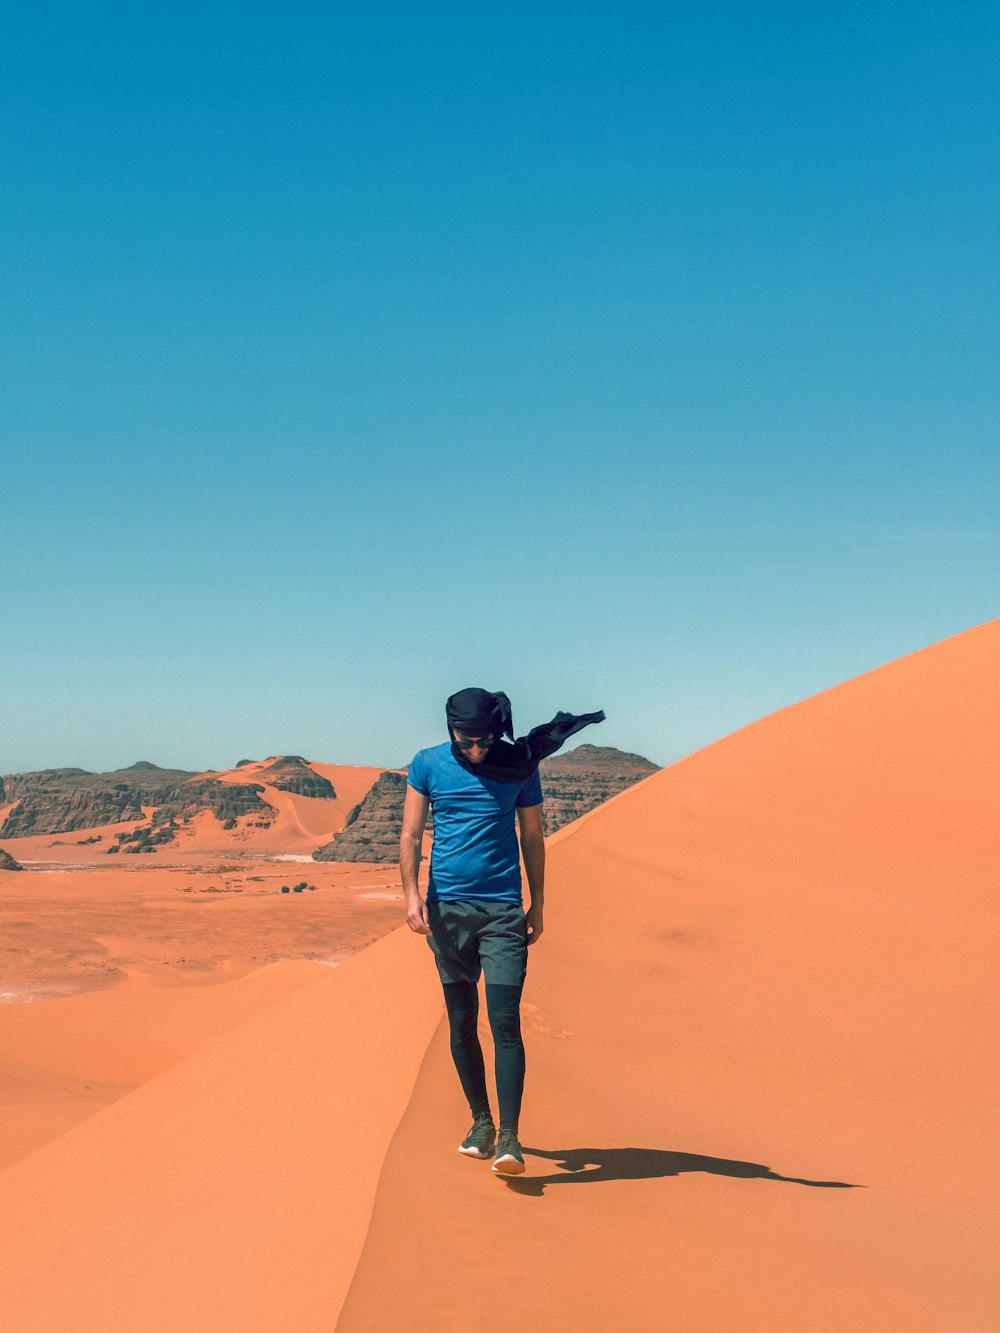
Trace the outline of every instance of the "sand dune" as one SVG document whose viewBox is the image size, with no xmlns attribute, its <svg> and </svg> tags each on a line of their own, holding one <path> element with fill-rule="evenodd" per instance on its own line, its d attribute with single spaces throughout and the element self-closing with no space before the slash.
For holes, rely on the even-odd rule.
<svg viewBox="0 0 1000 1333">
<path fill-rule="evenodd" d="M 996 754 L 1000 748 L 1000 623 L 992 622 L 769 718 L 645 781 L 552 839 L 546 935 L 532 960 L 525 996 L 529 1075 L 523 1127 L 531 1180 L 508 1186 L 453 1151 L 466 1117 L 439 1031 L 387 1160 L 365 1251 L 338 1329 L 478 1330 L 609 1328 L 636 1330 L 992 1330 L 999 1326 L 996 1138 L 997 898 Z"/>
<path fill-rule="evenodd" d="M 260 777 L 260 771 L 271 761 L 263 760 L 212 775 L 220 780 L 239 783 L 260 782 L 263 788 L 260 798 L 277 810 L 277 817 L 268 829 L 255 828 L 252 822 L 243 821 L 231 832 L 222 829 L 221 823 L 209 814 L 189 839 L 191 848 L 200 850 L 237 848 L 255 851 L 271 850 L 310 853 L 342 829 L 352 807 L 359 803 L 384 770 L 373 767 L 311 763 L 310 768 L 331 782 L 337 794 L 336 800 L 305 797 L 278 789 Z"/>
<path fill-rule="evenodd" d="M 92 992 L 38 1003 L 0 1006 L 0 1168 L 9 1165 L 183 1058 L 193 1050 L 299 987 L 326 974 L 321 963 L 288 961 L 262 968 L 236 981 L 202 987 Z"/>
<path fill-rule="evenodd" d="M 533 953 L 523 1005 L 529 1074 L 522 1128 L 530 1175 L 510 1184 L 454 1151 L 468 1120 L 448 1053 L 436 978 L 424 942 L 401 929 L 315 982 L 305 982 L 0 1174 L 0 1231 L 6 1259 L 0 1297 L 12 1333 L 99 1329 L 420 1330 L 461 1333 L 538 1329 L 928 1333 L 984 1333 L 998 1326 L 996 1197 L 997 840 L 995 758 L 1000 740 L 1000 622 L 992 622 L 769 717 L 637 785 L 550 839 L 546 934 Z"/>
<path fill-rule="evenodd" d="M 294 990 L 59 1138 L 0 1173 L 0 1241 L 5 1255 L 0 1284 L 5 1333 L 124 1330 L 325 1329 L 332 1327 L 360 1252 L 385 1148 L 405 1105 L 442 1005 L 436 986 L 405 927 L 323 976 Z"/>
</svg>

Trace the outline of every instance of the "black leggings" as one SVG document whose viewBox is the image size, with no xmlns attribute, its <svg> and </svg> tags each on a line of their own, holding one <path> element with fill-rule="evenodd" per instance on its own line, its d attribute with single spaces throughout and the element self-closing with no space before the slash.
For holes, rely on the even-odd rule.
<svg viewBox="0 0 1000 1333">
<path fill-rule="evenodd" d="M 524 1083 L 525 1059 L 520 1027 L 519 1004 L 522 986 L 487 984 L 485 988 L 488 1014 L 495 1048 L 495 1071 L 501 1127 L 517 1130 Z M 484 1057 L 478 1036 L 479 987 L 471 982 L 449 982 L 443 986 L 450 1027 L 451 1051 L 460 1080 L 474 1117 L 490 1110 L 485 1079 Z"/>
</svg>

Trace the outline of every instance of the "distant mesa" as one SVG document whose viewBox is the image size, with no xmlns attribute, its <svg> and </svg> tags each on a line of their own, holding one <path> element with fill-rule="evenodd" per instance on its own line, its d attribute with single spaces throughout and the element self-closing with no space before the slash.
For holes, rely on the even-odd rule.
<svg viewBox="0 0 1000 1333">
<path fill-rule="evenodd" d="M 224 823 L 252 813 L 268 824 L 275 817 L 276 811 L 260 797 L 263 789 L 259 783 L 235 784 L 181 770 L 167 770 L 145 762 L 131 767 L 98 775 L 77 769 L 58 769 L 5 776 L 0 783 L 0 801 L 13 804 L 0 831 L 7 838 L 66 832 L 128 822 L 145 821 L 144 826 L 120 841 L 151 847 L 173 840 L 175 823 L 207 809 Z M 148 821 L 143 807 L 156 807 L 152 819 Z"/>
<path fill-rule="evenodd" d="M 234 767 L 241 768 L 255 764 L 263 765 L 256 775 L 261 781 L 278 789 L 299 795 L 325 799 L 336 799 L 336 792 L 331 782 L 314 771 L 309 762 L 299 755 L 277 755 L 261 761 L 245 758 L 238 761 Z"/>
<path fill-rule="evenodd" d="M 184 783 L 196 775 L 187 771 L 162 769 L 144 763 L 106 773 L 92 773 L 76 768 L 53 769 L 21 774 L 6 775 L 2 780 L 0 798 L 5 803 L 15 803 L 0 830 L 5 838 L 64 832 L 144 819 L 143 806 L 157 806 L 175 799 Z"/>
<path fill-rule="evenodd" d="M 540 769 L 543 785 L 544 801 L 542 809 L 544 832 L 548 835 L 599 806 L 610 798 L 659 770 L 658 766 L 642 756 L 610 747 L 584 744 L 565 754 L 556 754 L 542 762 Z"/>
<path fill-rule="evenodd" d="M 314 771 L 301 756 L 272 756 L 249 782 L 226 782 L 207 769 L 200 773 L 163 768 L 148 761 L 139 761 L 128 768 L 98 774 L 77 768 L 52 769 L 0 777 L 0 805 L 10 806 L 0 832 L 6 839 L 95 828 L 113 824 L 135 823 L 140 826 L 116 836 L 107 853 L 148 853 L 175 840 L 177 825 L 209 810 L 229 831 L 242 819 L 250 816 L 257 827 L 268 828 L 279 813 L 265 798 L 265 785 L 296 795 L 335 800 L 336 790 L 330 780 Z"/>
<path fill-rule="evenodd" d="M 555 755 L 543 761 L 540 767 L 543 789 L 543 828 L 547 835 L 594 809 L 626 788 L 658 771 L 658 766 L 641 756 L 610 747 L 583 745 L 565 755 Z M 387 771 L 382 774 L 359 805 L 349 812 L 344 829 L 312 855 L 318 861 L 397 862 L 406 784 L 405 773 Z M 427 829 L 432 832 L 433 824 L 429 816 Z"/>
<path fill-rule="evenodd" d="M 0 847 L 0 870 L 13 871 L 23 871 L 24 867 L 12 856 L 4 849 Z"/>
<path fill-rule="evenodd" d="M 332 783 L 326 778 L 316 773 L 305 759 L 298 755 L 276 756 L 256 775 L 261 781 L 278 789 L 302 796 L 327 799 L 336 799 L 336 792 Z"/>
</svg>

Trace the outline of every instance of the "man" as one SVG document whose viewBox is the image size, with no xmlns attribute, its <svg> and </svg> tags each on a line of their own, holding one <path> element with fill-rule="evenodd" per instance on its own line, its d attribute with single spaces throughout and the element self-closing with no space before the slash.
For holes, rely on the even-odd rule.
<svg viewBox="0 0 1000 1333">
<path fill-rule="evenodd" d="M 519 1009 L 529 949 L 543 934 L 544 848 L 541 813 L 543 797 L 537 764 L 580 728 L 604 719 L 603 712 L 580 715 L 562 713 L 511 744 L 501 738 L 514 735 L 508 696 L 471 687 L 450 697 L 445 708 L 450 741 L 418 752 L 409 768 L 399 853 L 408 926 L 426 937 L 435 956 L 449 1019 L 452 1055 L 474 1123 L 458 1151 L 477 1159 L 494 1159 L 493 1171 L 506 1175 L 523 1174 L 524 1164 L 518 1133 L 525 1067 Z M 487 1095 L 483 1054 L 478 1037 L 479 979 L 484 972 L 488 1016 L 495 1047 L 495 1069 L 500 1121 L 499 1138 Z M 420 896 L 418 881 L 421 845 L 428 809 L 433 808 L 434 834 L 426 902 Z M 529 890 L 529 908 L 524 913 L 515 813 Z"/>
</svg>

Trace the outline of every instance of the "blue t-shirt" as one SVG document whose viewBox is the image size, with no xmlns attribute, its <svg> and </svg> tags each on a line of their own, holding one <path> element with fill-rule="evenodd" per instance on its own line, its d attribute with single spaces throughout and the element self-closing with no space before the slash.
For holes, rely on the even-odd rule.
<svg viewBox="0 0 1000 1333">
<path fill-rule="evenodd" d="M 521 879 L 518 842 L 515 827 L 515 808 L 540 805 L 543 797 L 538 770 L 523 783 L 494 781 L 471 772 L 456 761 L 449 741 L 418 752 L 408 769 L 407 783 L 431 801 L 434 829 L 427 896 L 428 901 L 471 898 L 521 903 Z"/>
</svg>

